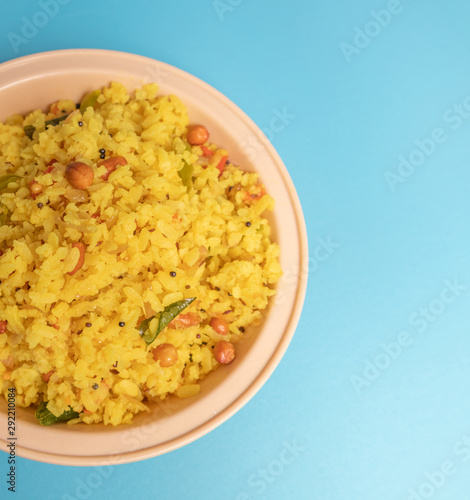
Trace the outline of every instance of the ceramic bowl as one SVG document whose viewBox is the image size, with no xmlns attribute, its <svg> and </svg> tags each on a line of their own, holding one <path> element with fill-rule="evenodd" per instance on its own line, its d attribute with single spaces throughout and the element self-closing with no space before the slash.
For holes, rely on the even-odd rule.
<svg viewBox="0 0 470 500">
<path fill-rule="evenodd" d="M 0 64 L 0 121 L 14 113 L 25 113 L 38 108 L 46 110 L 48 104 L 61 98 L 79 100 L 87 92 L 117 80 L 131 89 L 150 82 L 157 82 L 162 94 L 176 94 L 187 106 L 191 122 L 204 123 L 210 131 L 212 141 L 228 150 L 231 161 L 247 170 L 256 171 L 277 204 L 270 217 L 273 239 L 279 243 L 281 250 L 281 264 L 285 274 L 277 285 L 277 294 L 266 311 L 261 325 L 248 331 L 246 336 L 237 346 L 237 359 L 230 365 L 221 367 L 202 381 L 200 395 L 187 399 L 170 398 L 164 402 L 153 405 L 151 413 L 137 415 L 133 424 L 118 427 L 57 424 L 49 427 L 41 427 L 34 418 L 34 409 L 16 409 L 17 455 L 34 460 L 65 465 L 99 465 L 131 462 L 163 454 L 193 441 L 220 425 L 250 400 L 266 381 L 280 361 L 293 335 L 300 316 L 306 290 L 308 261 L 306 229 L 301 207 L 294 186 L 282 161 L 261 130 L 231 101 L 212 87 L 188 73 L 164 63 L 137 55 L 112 51 L 83 49 L 55 51 L 31 55 Z M 5 400 L 0 398 L 0 440 L 5 451 L 7 442 L 7 410 Z"/>
</svg>

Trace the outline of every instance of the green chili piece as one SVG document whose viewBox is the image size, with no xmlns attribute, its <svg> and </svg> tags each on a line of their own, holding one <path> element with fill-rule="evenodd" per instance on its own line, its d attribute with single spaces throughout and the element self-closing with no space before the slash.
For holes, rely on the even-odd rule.
<svg viewBox="0 0 470 500">
<path fill-rule="evenodd" d="M 101 92 L 100 90 L 96 90 L 94 91 L 89 93 L 85 95 L 80 104 L 80 108 L 79 108 L 82 113 L 84 113 L 89 106 L 94 107 Z"/>
<path fill-rule="evenodd" d="M 183 168 L 178 171 L 178 173 L 183 183 L 186 187 L 190 187 L 192 180 L 193 166 L 189 164 L 183 160 L 184 164 Z"/>
<path fill-rule="evenodd" d="M 10 182 L 13 182 L 20 178 L 20 176 L 14 175 L 5 175 L 0 177 L 0 191 L 6 188 Z"/>
<path fill-rule="evenodd" d="M 9 209 L 4 205 L 5 204 L 0 203 L 0 227 L 4 225 L 9 221 L 10 213 Z"/>
</svg>

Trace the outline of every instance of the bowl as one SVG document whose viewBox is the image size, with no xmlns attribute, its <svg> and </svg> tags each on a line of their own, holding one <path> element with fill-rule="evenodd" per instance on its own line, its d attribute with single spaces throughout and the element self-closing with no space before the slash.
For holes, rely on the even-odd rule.
<svg viewBox="0 0 470 500">
<path fill-rule="evenodd" d="M 300 316 L 306 291 L 308 260 L 306 228 L 300 203 L 293 184 L 284 164 L 261 130 L 231 101 L 212 87 L 195 77 L 170 65 L 138 55 L 106 50 L 80 49 L 39 53 L 0 64 L 0 121 L 15 113 L 26 113 L 34 109 L 46 109 L 47 105 L 61 98 L 79 100 L 87 92 L 118 80 L 130 90 L 145 83 L 157 82 L 162 94 L 176 94 L 187 106 L 191 122 L 204 123 L 211 132 L 211 140 L 229 151 L 231 161 L 247 170 L 256 171 L 276 202 L 275 210 L 268 216 L 272 229 L 272 237 L 281 247 L 280 261 L 284 274 L 276 286 L 277 292 L 258 327 L 249 329 L 244 339 L 237 346 L 237 358 L 231 365 L 221 367 L 204 379 L 198 396 L 186 399 L 172 398 L 152 406 L 151 413 L 137 415 L 132 424 L 115 427 L 101 425 L 58 425 L 47 427 L 40 426 L 35 419 L 33 409 L 16 408 L 16 453 L 25 458 L 54 464 L 91 466 L 132 462 L 163 454 L 192 442 L 220 425 L 249 401 L 268 379 L 280 361 L 292 338 Z M 0 398 L 0 423 L 2 448 L 6 450 L 8 421 L 6 401 Z"/>
</svg>

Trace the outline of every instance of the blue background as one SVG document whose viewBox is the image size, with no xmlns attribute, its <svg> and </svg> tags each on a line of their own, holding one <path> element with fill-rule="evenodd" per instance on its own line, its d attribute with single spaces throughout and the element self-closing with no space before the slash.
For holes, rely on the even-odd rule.
<svg viewBox="0 0 470 500">
<path fill-rule="evenodd" d="M 290 114 L 282 130 L 271 131 L 271 140 L 283 159 L 298 190 L 308 227 L 310 251 L 310 274 L 306 305 L 293 341 L 275 373 L 251 402 L 217 430 L 180 450 L 138 463 L 102 468 L 59 467 L 20 459 L 18 466 L 18 490 L 13 499 L 228 499 L 403 500 L 424 498 L 459 500 L 470 496 L 470 317 L 469 313 L 470 286 L 470 124 L 469 3 L 463 0 L 359 0 L 265 2 L 261 0 L 131 1 L 49 0 L 59 6 L 57 14 L 48 16 L 46 25 L 19 44 L 12 41 L 44 6 L 40 1 L 3 2 L 0 23 L 0 62 L 35 52 L 66 48 L 103 48 L 131 52 L 161 60 L 198 76 L 228 96 L 264 130 L 270 131 L 270 121 L 278 111 Z M 0 453 L 0 496 L 8 499 L 5 452 Z M 321 243 L 333 243 L 328 259 L 318 250 Z"/>
</svg>

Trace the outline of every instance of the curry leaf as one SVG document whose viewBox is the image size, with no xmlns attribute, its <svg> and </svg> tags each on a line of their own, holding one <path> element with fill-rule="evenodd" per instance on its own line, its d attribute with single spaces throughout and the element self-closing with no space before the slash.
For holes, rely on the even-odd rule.
<svg viewBox="0 0 470 500">
<path fill-rule="evenodd" d="M 47 129 L 47 126 L 53 126 L 57 125 L 64 120 L 70 115 L 68 114 L 66 114 L 46 121 L 45 124 Z"/>
<path fill-rule="evenodd" d="M 31 125 L 26 125 L 24 128 L 25 135 L 30 139 L 32 139 L 33 134 L 35 130 L 35 127 Z"/>
<path fill-rule="evenodd" d="M 0 190 L 7 188 L 8 184 L 11 182 L 13 182 L 20 178 L 19 176 L 15 175 L 5 175 L 0 177 Z"/>
<path fill-rule="evenodd" d="M 69 115 L 70 114 L 67 114 L 45 121 L 45 127 L 58 125 L 61 122 L 66 119 Z M 24 127 L 25 135 L 31 139 L 35 130 L 35 127 L 31 125 L 28 125 Z"/>
<path fill-rule="evenodd" d="M 195 297 L 190 298 L 175 302 L 167 306 L 162 312 L 143 321 L 139 327 L 139 331 L 140 335 L 146 343 L 148 345 L 152 343 L 161 331 L 187 307 L 197 298 Z M 151 331 L 149 327 L 151 322 L 154 318 L 158 318 L 158 325 L 156 330 Z"/>
<path fill-rule="evenodd" d="M 71 407 L 70 410 L 64 411 L 60 416 L 56 416 L 50 412 L 47 408 L 47 402 L 41 402 L 36 411 L 35 414 L 36 419 L 38 420 L 40 425 L 47 426 L 51 425 L 55 423 L 64 422 L 79 417 L 79 413 L 74 411 Z"/>
<path fill-rule="evenodd" d="M 101 92 L 100 90 L 96 90 L 85 95 L 81 102 L 79 106 L 80 112 L 84 113 L 89 106 L 94 107 Z M 68 117 L 70 113 L 45 121 L 45 127 L 57 125 Z M 26 125 L 24 128 L 25 135 L 31 139 L 32 139 L 35 127 L 31 125 Z"/>
</svg>

